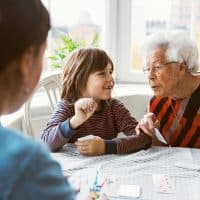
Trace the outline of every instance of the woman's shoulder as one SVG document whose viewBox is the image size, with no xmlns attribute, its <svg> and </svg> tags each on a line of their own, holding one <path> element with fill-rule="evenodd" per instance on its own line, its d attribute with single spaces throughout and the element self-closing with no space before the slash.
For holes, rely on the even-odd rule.
<svg viewBox="0 0 200 200">
<path fill-rule="evenodd" d="M 31 140 L 30 140 L 23 135 L 24 134 L 13 130 L 7 129 L 9 128 L 0 127 L 0 138 L 1 148 L 3 144 L 6 149 L 6 145 L 8 145 L 7 148 L 10 148 L 12 151 L 12 148 L 21 148 L 19 147 L 23 148 L 24 144 L 26 146 L 30 146 L 34 145 L 34 142 Z"/>
<path fill-rule="evenodd" d="M 31 189 L 32 183 L 36 182 L 41 185 L 49 184 L 49 188 L 54 183 L 44 183 L 40 182 L 41 178 L 45 178 L 54 180 L 50 178 L 53 177 L 57 180 L 59 179 L 62 181 L 59 183 L 64 183 L 59 164 L 52 159 L 46 146 L 19 135 L 20 133 L 1 127 L 0 128 L 0 161 L 1 165 L 0 172 L 0 177 L 6 181 L 6 185 L 5 189 L 9 192 L 13 186 L 19 187 L 19 193 L 22 186 L 23 187 L 33 190 L 36 188 Z M 65 186 L 66 188 L 66 184 L 62 184 L 61 187 Z M 29 183 L 27 186 L 27 182 Z"/>
<path fill-rule="evenodd" d="M 19 171 L 26 167 L 26 166 L 30 164 L 32 158 L 38 155 L 45 154 L 48 152 L 47 148 L 43 147 L 43 145 L 32 140 L 27 138 L 20 133 L 6 128 L 0 127 L 0 153 L 1 151 L 0 158 L 0 163 L 4 162 L 9 167 L 4 170 L 8 171 L 10 170 L 12 171 L 13 166 L 17 166 L 17 168 Z M 8 168 L 10 167 L 11 169 Z"/>
<path fill-rule="evenodd" d="M 22 133 L 12 130 L 2 127 L 0 127 L 0 148 L 1 153 L 4 152 L 8 153 L 7 154 L 6 156 L 19 156 L 23 154 L 24 158 L 25 156 L 29 156 L 35 151 L 36 153 L 39 149 L 42 151 L 47 151 L 47 148 L 43 147 L 43 145 L 38 142 L 32 140 L 24 136 L 23 133 Z M 23 156 L 22 158 L 24 159 Z"/>
</svg>

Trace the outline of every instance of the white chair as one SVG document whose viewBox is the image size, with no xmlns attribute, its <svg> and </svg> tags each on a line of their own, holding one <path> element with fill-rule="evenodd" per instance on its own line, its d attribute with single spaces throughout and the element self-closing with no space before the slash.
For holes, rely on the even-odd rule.
<svg viewBox="0 0 200 200">
<path fill-rule="evenodd" d="M 25 103 L 24 110 L 23 128 L 25 129 L 24 132 L 34 139 L 39 139 L 41 135 L 41 133 L 46 123 L 54 110 L 56 105 L 60 98 L 61 84 L 61 74 L 54 74 L 40 80 L 38 85 L 32 97 Z"/>
</svg>

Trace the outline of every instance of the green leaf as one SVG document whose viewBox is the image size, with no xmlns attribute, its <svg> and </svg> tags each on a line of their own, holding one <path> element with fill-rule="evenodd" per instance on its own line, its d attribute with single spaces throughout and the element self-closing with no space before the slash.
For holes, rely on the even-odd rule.
<svg viewBox="0 0 200 200">
<path fill-rule="evenodd" d="M 86 45 L 86 41 L 76 41 L 69 37 L 69 36 L 62 33 L 59 33 L 59 38 L 55 40 L 56 45 L 57 43 L 57 47 L 54 51 L 53 49 L 52 55 L 48 56 L 48 57 L 50 61 L 50 66 L 57 69 L 62 67 L 63 60 L 67 57 L 69 53 L 73 52 L 74 50 L 78 48 L 85 47 Z M 99 35 L 100 34 L 96 33 L 92 41 L 91 45 L 95 47 L 98 47 L 99 41 Z"/>
</svg>

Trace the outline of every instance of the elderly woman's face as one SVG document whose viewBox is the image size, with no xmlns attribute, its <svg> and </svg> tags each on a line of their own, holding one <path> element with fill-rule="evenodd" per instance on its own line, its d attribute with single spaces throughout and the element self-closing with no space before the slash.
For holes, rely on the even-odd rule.
<svg viewBox="0 0 200 200">
<path fill-rule="evenodd" d="M 149 83 L 154 93 L 154 95 L 164 97 L 171 97 L 176 96 L 177 90 L 176 92 L 177 84 L 181 84 L 179 82 L 180 72 L 179 63 L 175 62 L 168 62 L 168 60 L 166 60 L 165 51 L 165 50 L 159 48 L 155 50 L 150 54 L 147 65 L 148 69 L 148 75 Z"/>
</svg>

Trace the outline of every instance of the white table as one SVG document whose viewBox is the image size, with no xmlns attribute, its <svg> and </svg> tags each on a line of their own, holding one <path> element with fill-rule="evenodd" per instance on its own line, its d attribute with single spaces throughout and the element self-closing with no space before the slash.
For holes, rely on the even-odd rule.
<svg viewBox="0 0 200 200">
<path fill-rule="evenodd" d="M 137 199 L 146 200 L 196 200 L 200 200 L 200 170 L 194 170 L 185 168 L 181 168 L 176 165 L 182 161 L 182 164 L 195 163 L 200 166 L 200 149 L 161 147 L 153 147 L 145 151 L 142 151 L 135 153 L 123 155 L 106 155 L 94 157 L 81 156 L 74 145 L 69 144 L 64 147 L 62 151 L 58 153 L 52 153 L 52 156 L 61 164 L 64 174 L 68 176 L 81 178 L 81 180 L 88 179 L 94 179 L 97 169 L 100 167 L 99 177 L 100 176 L 102 181 L 103 179 L 108 178 L 116 183 L 116 185 L 125 184 L 130 184 L 139 185 L 141 188 L 141 196 Z M 152 174 L 167 174 L 174 180 L 175 186 L 175 192 L 167 194 L 159 193 L 154 190 Z M 110 199 L 120 199 L 116 197 Z"/>
</svg>

